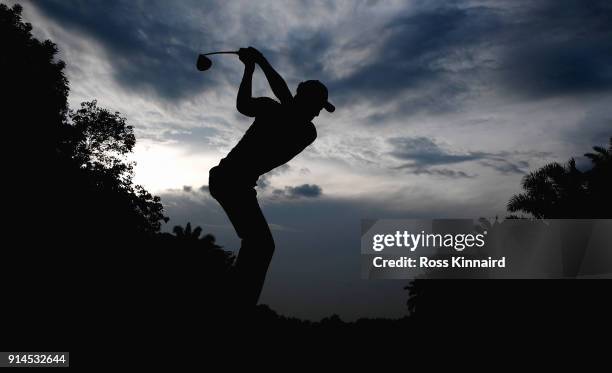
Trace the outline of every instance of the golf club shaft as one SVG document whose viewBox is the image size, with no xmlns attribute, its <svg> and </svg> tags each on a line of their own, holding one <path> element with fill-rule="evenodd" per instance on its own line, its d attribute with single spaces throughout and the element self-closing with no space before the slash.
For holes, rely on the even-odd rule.
<svg viewBox="0 0 612 373">
<path fill-rule="evenodd" d="M 214 52 L 202 54 L 202 55 L 207 56 L 207 55 L 222 54 L 238 54 L 238 51 L 217 51 L 219 52 Z"/>
</svg>

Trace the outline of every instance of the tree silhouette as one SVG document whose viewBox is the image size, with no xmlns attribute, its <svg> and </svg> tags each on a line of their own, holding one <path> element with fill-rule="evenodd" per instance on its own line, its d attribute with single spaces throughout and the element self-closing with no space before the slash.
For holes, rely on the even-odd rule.
<svg viewBox="0 0 612 373">
<path fill-rule="evenodd" d="M 608 149 L 597 146 L 593 147 L 594 153 L 586 153 L 585 156 L 591 160 L 593 167 L 587 171 L 587 175 L 585 184 L 588 195 L 588 199 L 591 205 L 596 205 L 600 206 L 592 217 L 603 218 L 610 218 L 612 214 L 609 207 L 612 206 L 612 193 L 609 191 L 612 190 L 612 136 L 609 140 Z"/>
<path fill-rule="evenodd" d="M 191 223 L 187 223 L 185 228 L 184 228 L 180 226 L 176 226 L 172 229 L 177 238 L 189 240 L 196 240 L 200 239 L 200 235 L 202 232 L 202 228 L 198 226 L 192 231 Z"/>
<path fill-rule="evenodd" d="M 596 169 L 602 170 L 606 167 L 610 167 L 612 160 L 612 137 L 609 141 L 608 149 L 598 146 L 593 147 L 595 153 L 586 153 L 585 156 L 591 160 L 594 165 Z"/>
<path fill-rule="evenodd" d="M 0 66 L 3 72 L 3 92 L 8 94 L 3 95 L 3 99 L 6 104 L 3 116 L 11 121 L 5 122 L 12 124 L 11 129 L 28 135 L 28 139 L 45 140 L 40 144 L 47 144 L 46 150 L 54 143 L 50 139 L 58 139 L 50 135 L 57 134 L 58 129 L 64 121 L 68 108 L 67 104 L 68 84 L 63 72 L 65 65 L 62 61 L 57 61 L 56 57 L 58 50 L 56 45 L 48 40 L 42 42 L 32 37 L 32 25 L 21 20 L 22 8 L 19 4 L 10 9 L 4 4 L 0 4 L 0 33 L 2 37 L 2 53 L 0 57 Z"/>
<path fill-rule="evenodd" d="M 522 212 L 530 214 L 536 218 L 597 218 L 610 217 L 610 190 L 612 190 L 612 164 L 610 160 L 612 152 L 612 137 L 608 148 L 594 147 L 595 153 L 588 153 L 584 155 L 592 161 L 592 168 L 584 172 L 577 169 L 575 159 L 570 159 L 567 164 L 551 163 L 525 176 L 522 182 L 522 186 L 525 191 L 512 197 L 508 203 L 507 207 L 510 212 Z"/>
<path fill-rule="evenodd" d="M 612 202 L 611 198 L 612 182 L 612 138 L 610 138 L 608 149 L 597 146 L 593 147 L 594 153 L 584 154 L 591 162 L 591 168 L 584 172 L 577 169 L 575 159 L 570 159 L 566 165 L 551 163 L 525 176 L 522 185 L 525 192 L 512 197 L 508 204 L 508 210 L 514 212 L 520 211 L 530 214 L 538 219 L 547 218 L 570 219 L 610 218 L 612 214 Z M 592 227 L 589 221 L 575 222 L 573 228 L 561 230 L 561 246 L 564 275 L 572 277 L 578 274 L 588 243 Z"/>
<path fill-rule="evenodd" d="M 0 66 L 5 73 L 2 90 L 7 101 L 6 109 L 2 113 L 6 122 L 7 139 L 11 139 L 8 147 L 6 176 L 14 181 L 4 186 L 6 195 L 13 196 L 16 203 L 8 208 L 12 220 L 19 223 L 31 219 L 35 212 L 41 222 L 38 234 L 46 239 L 45 245 L 59 246 L 66 250 L 82 246 L 86 242 L 92 245 L 112 242 L 116 244 L 143 234 L 154 234 L 160 230 L 161 224 L 165 219 L 159 198 L 153 196 L 142 187 L 133 184 L 133 164 L 126 161 L 125 156 L 133 150 L 135 139 L 132 129 L 121 115 L 98 107 L 95 101 L 83 103 L 79 110 L 71 111 L 67 107 L 68 83 L 64 73 L 65 64 L 57 59 L 58 47 L 49 40 L 42 42 L 32 36 L 32 26 L 21 19 L 22 8 L 18 4 L 11 8 L 0 3 L 0 29 L 3 36 L 3 52 L 0 58 Z M 25 224 L 15 224 L 15 228 L 18 232 Z M 67 226 L 72 234 L 65 234 Z"/>
<path fill-rule="evenodd" d="M 173 231 L 174 235 L 164 235 L 170 242 L 170 246 L 180 249 L 191 256 L 190 264 L 195 266 L 194 271 L 198 272 L 202 272 L 208 277 L 212 278 L 216 277 L 220 278 L 229 275 L 235 258 L 232 253 L 224 250 L 220 246 L 215 243 L 215 238 L 212 234 L 207 234 L 201 237 L 202 228 L 198 226 L 192 230 L 191 223 L 188 222 L 185 227 L 179 226 L 174 226 Z"/>
<path fill-rule="evenodd" d="M 112 112 L 98 107 L 96 101 L 82 103 L 80 109 L 69 113 L 68 132 L 70 136 L 64 148 L 63 164 L 64 180 L 70 180 L 70 185 L 64 185 L 63 190 L 70 190 L 70 200 L 78 203 L 73 208 L 80 210 L 80 214 L 93 215 L 89 221 L 95 228 L 123 234 L 130 237 L 140 234 L 154 234 L 160 230 L 161 222 L 168 220 L 163 214 L 163 208 L 159 197 L 150 195 L 142 186 L 133 184 L 134 163 L 126 161 L 126 156 L 132 151 L 136 142 L 132 127 L 126 124 L 126 119 L 117 112 Z"/>
<path fill-rule="evenodd" d="M 22 22 L 20 5 L 10 8 L 0 3 L 0 32 L 3 41 L 0 65 L 4 73 L 2 88 L 3 105 L 1 113 L 6 142 L 3 192 L 7 199 L 5 215 L 8 219 L 7 230 L 12 232 L 13 242 L 1 251 L 0 281 L 5 287 L 13 290 L 13 304 L 3 309 L 3 316 L 14 321 L 14 326 L 4 330 L 6 338 L 14 339 L 40 337 L 40 341 L 57 337 L 45 332 L 46 338 L 30 320 L 36 319 L 48 325 L 70 325 L 76 307 L 101 314 L 114 307 L 123 294 L 133 290 L 134 278 L 144 275 L 139 264 L 144 262 L 142 254 L 143 245 L 156 246 L 162 221 L 166 219 L 159 199 L 133 183 L 133 165 L 124 158 L 133 149 L 135 142 L 133 130 L 120 115 L 98 107 L 95 101 L 83 104 L 79 110 L 71 111 L 67 107 L 68 82 L 64 75 L 64 63 L 56 59 L 58 48 L 49 40 L 42 42 L 32 37 L 32 25 Z"/>
</svg>

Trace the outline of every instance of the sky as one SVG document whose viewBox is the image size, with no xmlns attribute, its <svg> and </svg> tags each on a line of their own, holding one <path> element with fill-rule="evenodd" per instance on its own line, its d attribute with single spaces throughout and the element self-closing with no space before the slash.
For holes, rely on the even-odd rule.
<svg viewBox="0 0 612 373">
<path fill-rule="evenodd" d="M 26 20 L 33 23 L 36 37 L 52 39 L 59 47 L 70 84 L 69 104 L 74 110 L 84 101 L 97 100 L 100 106 L 121 112 L 135 128 L 137 143 L 132 159 L 137 162 L 135 181 L 161 197 L 170 220 L 164 230 L 189 222 L 215 235 L 219 244 L 235 252 L 240 243 L 219 205 L 207 194 L 208 172 L 235 145 L 252 121 L 236 112 L 235 101 L 243 66 L 235 56 L 215 56 L 211 70 L 201 73 L 194 68 L 198 53 L 252 46 L 260 49 L 294 91 L 300 81 L 317 78 L 328 86 L 335 113 L 322 112 L 315 120 L 319 138 L 298 157 L 259 179 L 258 197 L 276 239 L 276 251 L 261 299 L 281 314 L 316 320 L 334 313 L 349 321 L 362 317 L 399 317 L 407 313 L 405 283 L 397 280 L 360 280 L 360 218 L 407 218 L 504 217 L 507 200 L 520 190 L 521 177 L 544 164 L 576 157 L 579 167 L 588 165 L 582 155 L 595 145 L 605 145 L 612 132 L 612 5 L 609 1 L 555 0 L 527 1 L 316 1 L 72 0 L 0 1 L 9 4 L 22 3 Z M 254 95 L 273 96 L 260 70 L 255 70 Z"/>
</svg>

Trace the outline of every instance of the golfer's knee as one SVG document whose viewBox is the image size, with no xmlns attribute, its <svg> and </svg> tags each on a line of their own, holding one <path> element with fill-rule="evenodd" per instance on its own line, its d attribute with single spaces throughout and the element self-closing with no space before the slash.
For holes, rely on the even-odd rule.
<svg viewBox="0 0 612 373">
<path fill-rule="evenodd" d="M 275 250 L 275 243 L 271 237 L 256 237 L 243 240 L 243 247 L 249 247 L 253 252 L 257 252 L 263 254 L 272 255 Z"/>
</svg>

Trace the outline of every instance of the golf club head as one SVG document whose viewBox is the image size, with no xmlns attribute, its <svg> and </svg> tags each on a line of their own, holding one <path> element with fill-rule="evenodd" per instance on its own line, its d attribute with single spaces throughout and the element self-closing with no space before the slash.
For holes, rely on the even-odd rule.
<svg viewBox="0 0 612 373">
<path fill-rule="evenodd" d="M 212 66 L 212 62 L 209 58 L 202 54 L 199 54 L 196 65 L 198 70 L 200 71 L 204 71 L 208 70 Z"/>
</svg>

